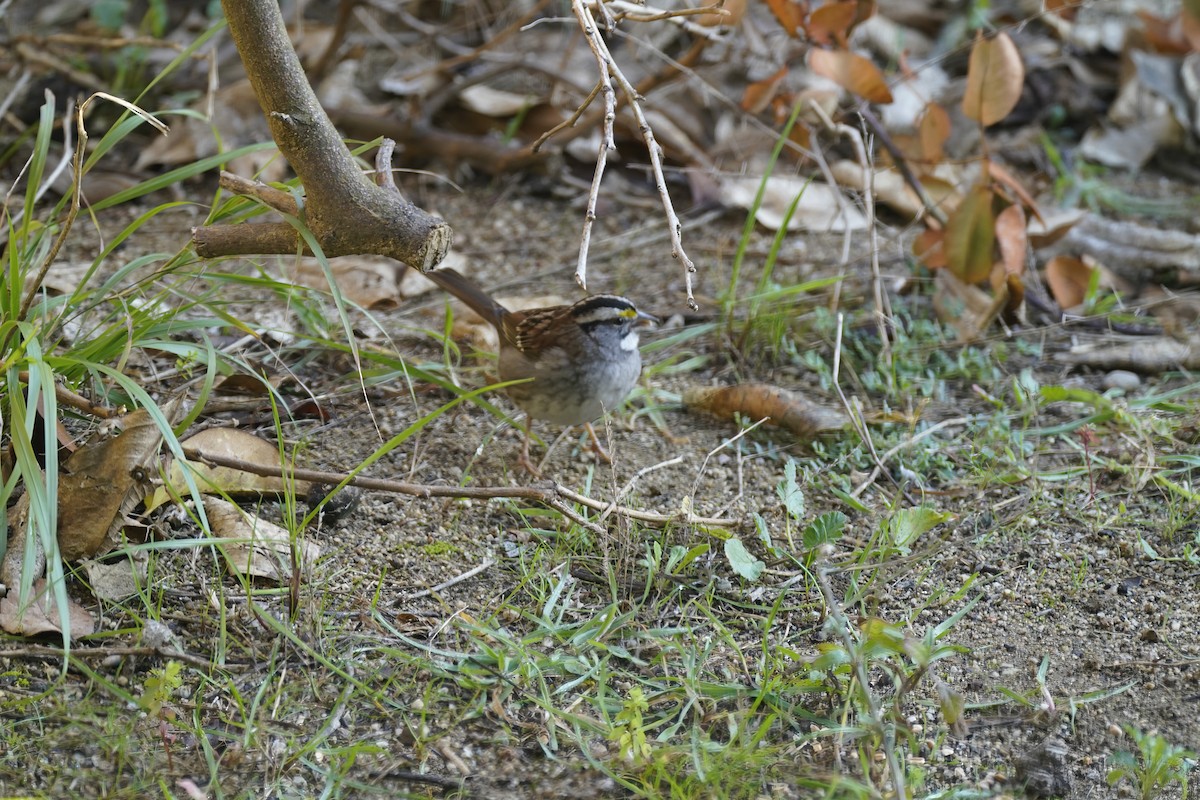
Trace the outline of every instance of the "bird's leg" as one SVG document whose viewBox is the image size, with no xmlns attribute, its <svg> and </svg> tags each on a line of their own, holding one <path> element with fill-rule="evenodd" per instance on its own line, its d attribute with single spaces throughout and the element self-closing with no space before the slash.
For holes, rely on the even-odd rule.
<svg viewBox="0 0 1200 800">
<path fill-rule="evenodd" d="M 590 422 L 584 425 L 590 437 L 595 455 L 606 464 L 613 464 L 612 457 L 602 445 L 594 428 Z"/>
<path fill-rule="evenodd" d="M 524 435 L 521 453 L 518 459 L 518 465 L 523 468 L 535 478 L 539 478 L 543 475 L 540 470 L 531 459 L 529 451 L 531 436 L 531 417 L 526 413 L 524 425 Z"/>
</svg>

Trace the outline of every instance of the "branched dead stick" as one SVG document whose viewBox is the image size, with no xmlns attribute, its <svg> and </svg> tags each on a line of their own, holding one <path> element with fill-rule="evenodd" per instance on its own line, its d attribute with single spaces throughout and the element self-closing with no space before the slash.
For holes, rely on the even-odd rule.
<svg viewBox="0 0 1200 800">
<path fill-rule="evenodd" d="M 572 7 L 586 39 L 596 58 L 600 72 L 599 82 L 605 99 L 605 109 L 602 140 L 589 198 L 575 280 L 586 289 L 586 267 L 588 246 L 602 177 L 609 150 L 616 149 L 613 134 L 616 104 L 612 81 L 619 85 L 634 116 L 647 148 L 656 185 L 665 212 L 672 245 L 672 257 L 684 264 L 686 296 L 689 308 L 698 309 L 693 290 L 693 279 L 696 269 L 683 247 L 681 237 L 682 226 L 671 201 L 663 171 L 662 160 L 663 152 L 655 137 L 641 106 L 642 97 L 620 69 L 600 34 L 590 10 L 585 0 L 572 0 Z M 601 0 L 594 0 L 597 10 L 606 16 L 606 21 L 611 22 L 608 9 Z"/>
<path fill-rule="evenodd" d="M 579 285 L 586 289 L 587 259 L 592 227 L 596 217 L 596 207 L 609 152 L 615 150 L 614 126 L 616 115 L 616 101 L 611 79 L 614 66 L 612 57 L 584 0 L 572 0 L 572 8 L 587 42 L 597 62 L 599 75 L 596 89 L 603 95 L 604 109 L 602 135 L 587 204 L 575 277 Z"/>
<path fill-rule="evenodd" d="M 585 111 L 599 94 L 605 82 L 599 80 L 596 85 L 576 110 L 571 117 L 556 125 L 541 135 L 531 146 L 531 151 L 536 153 L 552 137 L 559 132 L 575 125 Z"/>
<path fill-rule="evenodd" d="M 577 513 L 567 503 L 576 503 L 594 511 L 604 512 L 609 509 L 610 503 L 584 496 L 556 482 L 551 489 L 517 486 L 489 487 L 461 487 L 420 484 L 357 475 L 352 477 L 346 474 L 304 469 L 284 469 L 278 466 L 256 463 L 221 455 L 206 453 L 199 448 L 184 447 L 184 454 L 189 459 L 268 477 L 278 477 L 329 485 L 350 485 L 365 489 L 426 498 L 488 499 L 506 498 L 519 499 L 540 503 L 561 513 L 569 519 L 596 531 L 603 532 L 600 526 Z M 663 525 L 674 523 L 731 527 L 738 524 L 738 520 L 699 517 L 689 513 L 659 514 L 618 506 L 609 512 L 652 524 Z"/>
</svg>

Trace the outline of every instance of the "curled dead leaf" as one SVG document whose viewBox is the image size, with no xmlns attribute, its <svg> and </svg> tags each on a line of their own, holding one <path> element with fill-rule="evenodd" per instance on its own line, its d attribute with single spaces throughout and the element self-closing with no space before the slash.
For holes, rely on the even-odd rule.
<svg viewBox="0 0 1200 800">
<path fill-rule="evenodd" d="M 0 599 L 0 630 L 15 635 L 29 637 L 50 633 L 63 633 L 60 612 L 44 578 L 38 578 L 32 585 L 33 598 L 18 598 L 16 586 L 11 587 L 7 595 Z M 67 617 L 72 640 L 89 635 L 95 631 L 95 621 L 89 612 L 68 597 Z"/>
<path fill-rule="evenodd" d="M 1045 266 L 1045 276 L 1052 295 L 1062 309 L 1071 309 L 1083 303 L 1092 279 L 1093 270 L 1080 259 L 1073 256 L 1059 255 L 1051 259 Z"/>
<path fill-rule="evenodd" d="M 685 408 L 694 411 L 700 411 L 728 419 L 741 415 L 753 420 L 767 419 L 769 424 L 782 428 L 803 439 L 811 439 L 820 433 L 840 430 L 848 424 L 846 416 L 839 410 L 818 404 L 794 392 L 772 385 L 760 383 L 751 383 L 724 387 L 694 387 L 684 391 L 682 397 Z"/>
<path fill-rule="evenodd" d="M 248 514 L 236 505 L 215 497 L 205 497 L 204 508 L 213 533 L 218 539 L 229 540 L 219 546 L 230 568 L 241 574 L 283 583 L 289 580 L 293 571 L 293 558 L 298 559 L 297 567 L 304 571 L 320 558 L 320 549 L 314 542 L 296 541 L 294 557 L 292 538 L 287 530 L 264 519 Z"/>
<path fill-rule="evenodd" d="M 809 68 L 814 72 L 833 81 L 846 90 L 870 102 L 883 104 L 892 103 L 893 97 L 883 74 L 876 65 L 864 57 L 849 51 L 835 51 L 815 48 L 809 51 L 808 60 Z"/>
</svg>

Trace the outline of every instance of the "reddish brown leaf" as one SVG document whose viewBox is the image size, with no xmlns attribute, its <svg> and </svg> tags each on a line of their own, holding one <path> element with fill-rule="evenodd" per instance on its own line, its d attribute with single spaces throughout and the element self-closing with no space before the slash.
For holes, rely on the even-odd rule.
<svg viewBox="0 0 1200 800">
<path fill-rule="evenodd" d="M 1044 0 L 1043 7 L 1047 13 L 1069 21 L 1074 19 L 1077 15 L 1079 4 L 1078 0 Z"/>
<path fill-rule="evenodd" d="M 779 23 L 788 35 L 794 37 L 803 23 L 807 10 L 806 4 L 797 3 L 792 0 L 767 0 L 767 4 Z"/>
<path fill-rule="evenodd" d="M 807 28 L 807 34 L 810 40 L 821 45 L 831 45 L 836 43 L 844 46 L 850 29 L 856 21 L 859 9 L 857 0 L 841 0 L 837 2 L 830 2 L 814 10 L 809 17 Z"/>
<path fill-rule="evenodd" d="M 962 108 L 965 115 L 986 127 L 1003 119 L 1012 111 L 1020 97 L 1024 79 L 1024 68 L 1019 51 L 1010 37 L 1002 32 L 990 39 L 978 39 L 973 46 L 969 61 L 966 91 L 962 103 Z"/>
<path fill-rule="evenodd" d="M 801 394 L 765 383 L 750 383 L 720 387 L 695 387 L 684 390 L 682 399 L 686 409 L 700 411 L 724 418 L 746 417 L 755 420 L 767 418 L 769 424 L 780 427 L 804 439 L 809 439 L 822 432 L 842 430 L 849 422 L 842 410 L 821 405 Z"/>
<path fill-rule="evenodd" d="M 914 257 L 932 271 L 946 267 L 946 258 L 944 248 L 944 230 L 926 229 L 915 238 L 912 249 Z"/>
<path fill-rule="evenodd" d="M 1054 298 L 1061 308 L 1068 309 L 1079 305 L 1084 301 L 1093 270 L 1076 257 L 1060 255 L 1053 258 L 1046 264 L 1045 271 L 1046 281 Z"/>
<path fill-rule="evenodd" d="M 931 102 L 926 105 L 918 125 L 918 133 L 920 145 L 920 157 L 922 162 L 927 165 L 936 165 L 942 161 L 944 153 L 943 148 L 951 133 L 951 124 L 949 116 L 945 109 L 936 103 Z"/>
<path fill-rule="evenodd" d="M 1019 202 L 1038 220 L 1044 223 L 1045 221 L 1036 202 L 1032 196 L 1016 178 L 1007 169 L 989 159 L 987 163 L 989 174 L 994 180 L 1011 190 Z"/>
<path fill-rule="evenodd" d="M 1009 274 L 1007 277 L 1008 299 L 1002 315 L 1006 323 L 1012 323 L 1016 321 L 1018 312 L 1023 304 L 1025 292 L 1022 277 L 1018 275 Z"/>
<path fill-rule="evenodd" d="M 814 49 L 809 52 L 808 62 L 810 68 L 817 74 L 830 79 L 850 92 L 871 102 L 884 104 L 892 102 L 892 96 L 882 72 L 869 60 L 852 52 Z"/>
<path fill-rule="evenodd" d="M 1189 52 L 1191 47 L 1184 34 L 1181 17 L 1161 18 L 1144 10 L 1137 10 L 1136 13 L 1142 24 L 1142 32 L 1146 42 L 1152 50 L 1158 53 L 1172 55 L 1183 55 Z"/>
<path fill-rule="evenodd" d="M 1011 275 L 1019 276 L 1024 272 L 1028 243 L 1026 231 L 1026 218 L 1021 205 L 1010 205 L 997 215 L 995 223 L 996 238 L 1000 253 L 1005 281 Z"/>
<path fill-rule="evenodd" d="M 946 254 L 947 268 L 964 283 L 974 284 L 986 279 L 990 273 L 994 259 L 995 217 L 992 206 L 995 195 L 988 186 L 980 185 L 971 190 L 965 197 L 962 203 L 951 215 L 947 224 L 944 247 Z"/>
<path fill-rule="evenodd" d="M 752 114 L 758 114 L 766 108 L 775 96 L 782 81 L 788 74 L 788 68 L 785 64 L 774 74 L 764 79 L 752 83 L 746 87 L 741 103 L 742 109 Z"/>
</svg>

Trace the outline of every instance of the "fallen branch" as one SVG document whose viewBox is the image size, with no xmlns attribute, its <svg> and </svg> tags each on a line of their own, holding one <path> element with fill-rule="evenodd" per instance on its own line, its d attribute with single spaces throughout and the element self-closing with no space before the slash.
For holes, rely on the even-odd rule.
<svg viewBox="0 0 1200 800">
<path fill-rule="evenodd" d="M 669 514 L 654 513 L 617 505 L 585 496 L 557 483 L 548 488 L 530 486 L 464 487 L 427 485 L 365 476 L 304 469 L 290 469 L 250 462 L 235 458 L 206 453 L 200 449 L 184 447 L 184 454 L 188 459 L 268 477 L 280 477 L 292 480 L 338 486 L 354 486 L 359 488 L 425 498 L 478 499 L 518 499 L 539 503 L 594 531 L 602 531 L 599 525 L 576 512 L 568 503 L 575 503 L 605 515 L 615 514 L 656 526 L 672 524 L 702 525 L 717 527 L 733 527 L 741 523 L 737 519 L 701 517 L 685 511 Z"/>
</svg>

